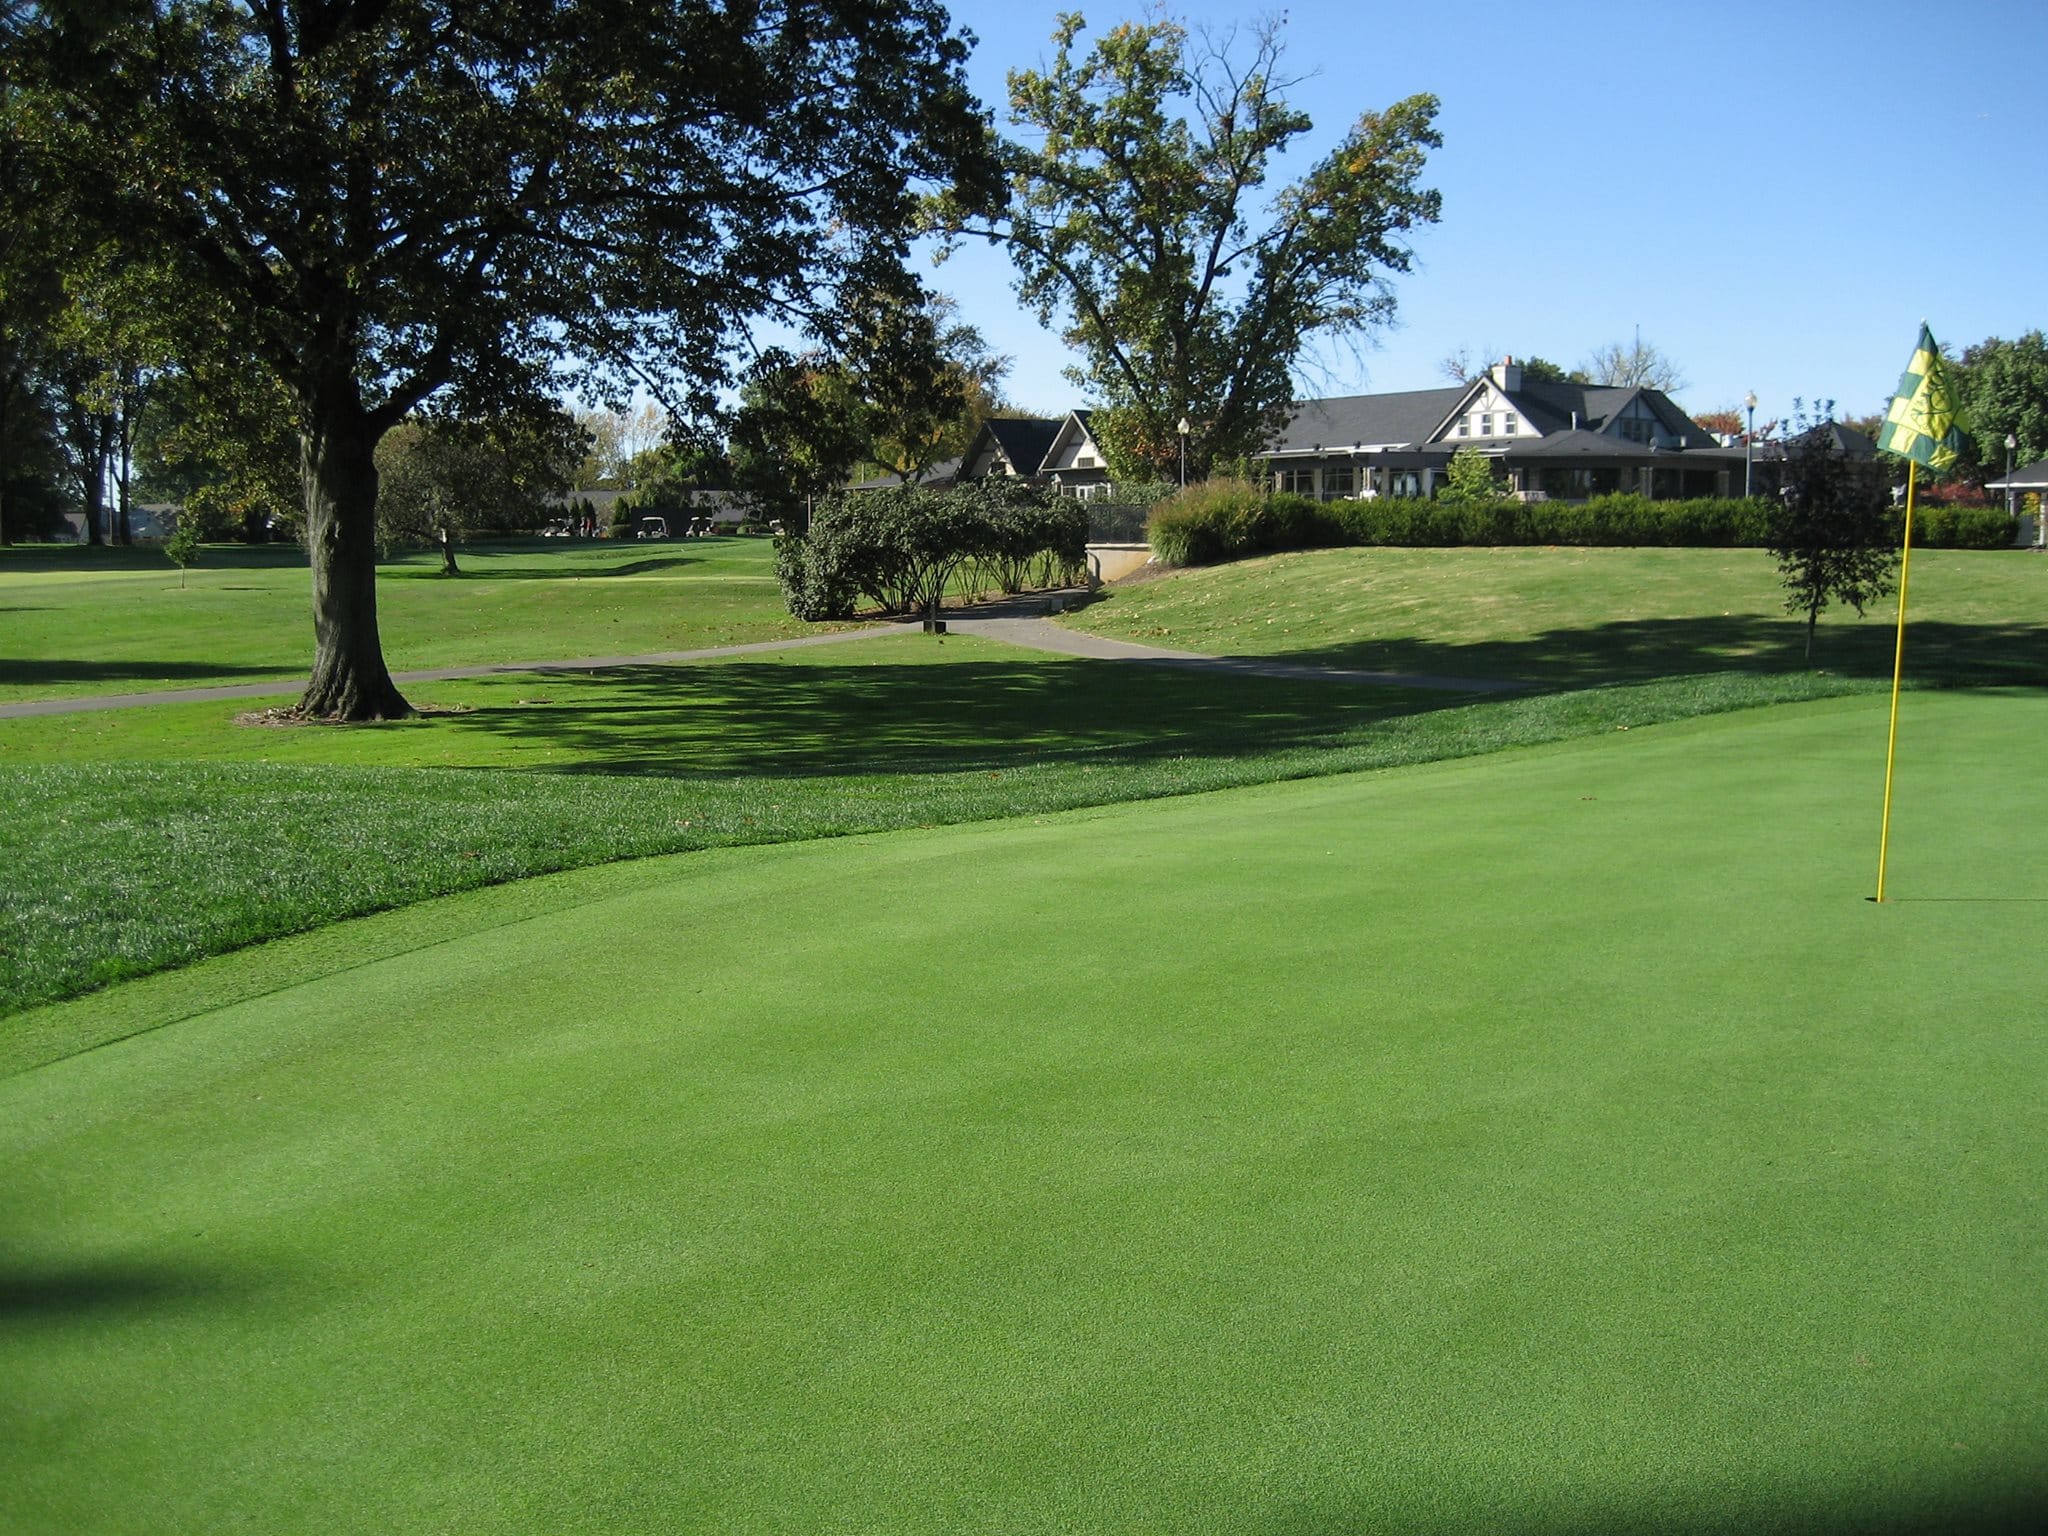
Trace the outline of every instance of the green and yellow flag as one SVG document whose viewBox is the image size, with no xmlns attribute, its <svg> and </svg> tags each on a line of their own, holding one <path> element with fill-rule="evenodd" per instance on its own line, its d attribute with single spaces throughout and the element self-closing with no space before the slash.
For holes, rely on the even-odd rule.
<svg viewBox="0 0 2048 1536">
<path fill-rule="evenodd" d="M 1964 444 L 1960 414 L 1951 376 L 1929 327 L 1923 320 L 1917 347 L 1891 402 L 1877 441 L 1878 448 L 1909 459 L 1898 586 L 1898 627 L 1887 752 L 1876 901 L 1885 902 L 1889 831 L 1902 679 L 1912 532 L 1918 466 L 1944 471 L 1955 462 Z"/>
<path fill-rule="evenodd" d="M 1928 326 L 1923 322 L 1917 347 L 1892 400 L 1877 440 L 1878 449 L 1900 455 L 1939 472 L 1951 466 L 1964 446 L 1960 414 L 1950 373 Z"/>
</svg>

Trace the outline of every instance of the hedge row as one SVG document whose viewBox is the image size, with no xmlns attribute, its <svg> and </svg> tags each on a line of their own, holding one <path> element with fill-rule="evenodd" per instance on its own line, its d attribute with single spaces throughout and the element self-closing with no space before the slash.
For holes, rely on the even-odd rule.
<svg viewBox="0 0 2048 1536">
<path fill-rule="evenodd" d="M 1290 494 L 1264 494 L 1244 481 L 1212 481 L 1154 509 L 1146 529 L 1156 557 L 1170 565 L 1200 565 L 1287 549 L 1357 546 L 1441 547 L 1538 545 L 1664 547 L 1766 547 L 1770 503 L 1740 498 L 1651 501 L 1637 495 L 1609 495 L 1582 502 L 1460 502 L 1395 498 L 1325 503 Z M 1922 546 L 1985 549 L 2009 547 L 2013 540 L 2013 522 L 1998 508 L 1920 508 L 1915 515 L 1915 541 Z"/>
</svg>

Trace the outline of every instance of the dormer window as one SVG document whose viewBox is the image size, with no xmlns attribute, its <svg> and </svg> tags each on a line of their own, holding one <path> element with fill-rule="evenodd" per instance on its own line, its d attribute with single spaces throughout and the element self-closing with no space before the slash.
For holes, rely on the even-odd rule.
<svg viewBox="0 0 2048 1536">
<path fill-rule="evenodd" d="M 1480 435 L 1486 437 L 1493 436 L 1493 416 L 1491 412 L 1481 414 L 1480 420 Z"/>
<path fill-rule="evenodd" d="M 1472 418 L 1468 415 L 1460 418 L 1457 426 L 1455 435 L 1461 438 L 1471 435 L 1471 422 Z"/>
<path fill-rule="evenodd" d="M 1504 435 L 1512 436 L 1518 434 L 1518 419 L 1515 412 L 1504 413 L 1502 430 Z"/>
</svg>

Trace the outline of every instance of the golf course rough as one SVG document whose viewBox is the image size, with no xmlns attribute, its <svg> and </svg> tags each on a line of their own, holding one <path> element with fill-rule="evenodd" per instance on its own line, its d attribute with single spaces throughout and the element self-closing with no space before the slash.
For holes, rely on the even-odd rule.
<svg viewBox="0 0 2048 1536">
<path fill-rule="evenodd" d="M 2048 1490 L 2044 1068 L 2038 977 L 2015 933 L 2048 903 L 2048 839 L 2019 816 L 2048 697 L 2010 692 L 1916 697 L 1901 762 L 1888 905 L 1870 903 L 1884 703 L 1856 697 L 1677 724 L 1491 757 L 1001 823 L 699 854 L 488 891 L 362 924 L 227 957 L 16 1020 L 120 1009 L 120 1040 L 0 1080 L 0 1530 L 426 1530 L 932 1532 L 1809 1529 L 1961 1526 L 2026 1509 Z"/>
</svg>

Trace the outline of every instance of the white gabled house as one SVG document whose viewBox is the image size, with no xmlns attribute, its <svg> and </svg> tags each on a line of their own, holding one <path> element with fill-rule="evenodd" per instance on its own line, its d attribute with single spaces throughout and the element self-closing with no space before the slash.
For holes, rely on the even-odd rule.
<svg viewBox="0 0 2048 1536">
<path fill-rule="evenodd" d="M 992 418 L 985 423 L 961 461 L 961 479 L 966 480 L 1007 475 L 1052 484 L 1060 493 L 1093 500 L 1107 494 L 1111 479 L 1101 451 L 1089 428 L 1090 410 L 1073 410 L 1062 418 Z"/>
<path fill-rule="evenodd" d="M 1523 500 L 1582 498 L 1626 490 L 1661 500 L 1741 494 L 1743 453 L 1725 448 L 1658 390 L 1529 380 L 1510 358 L 1470 381 L 1447 388 L 1302 401 L 1268 453 L 1275 488 L 1328 500 L 1431 496 L 1455 452 L 1471 448 L 1493 459 L 1505 493 Z"/>
<path fill-rule="evenodd" d="M 1658 390 L 1595 386 L 1531 379 L 1510 358 L 1464 384 L 1435 389 L 1301 401 L 1266 453 L 1274 488 L 1326 500 L 1432 496 L 1456 451 L 1472 449 L 1492 459 L 1504 493 L 1523 500 L 1578 499 L 1625 490 L 1660 500 L 1742 494 L 1743 451 L 1725 448 Z M 1113 495 L 1110 474 L 1090 427 L 1091 410 L 1077 409 L 1060 418 L 998 418 L 985 423 L 959 465 L 963 481 L 994 475 L 1034 480 L 1084 500 Z"/>
</svg>

